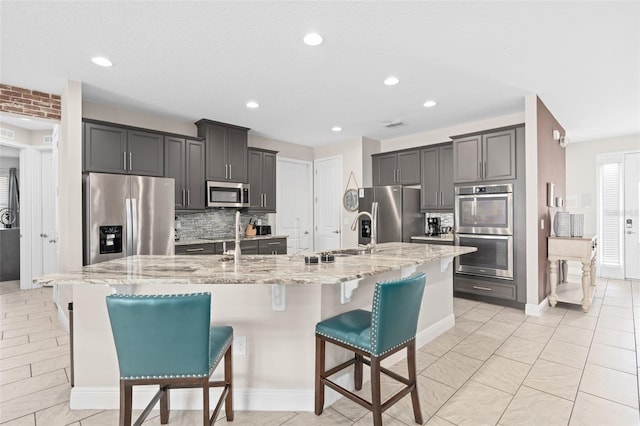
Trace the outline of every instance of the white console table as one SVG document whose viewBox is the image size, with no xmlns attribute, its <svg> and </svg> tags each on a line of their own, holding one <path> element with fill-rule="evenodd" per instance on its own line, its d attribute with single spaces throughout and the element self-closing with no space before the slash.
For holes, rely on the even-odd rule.
<svg viewBox="0 0 640 426">
<path fill-rule="evenodd" d="M 595 283 L 596 269 L 597 243 L 596 236 L 589 237 L 548 237 L 548 257 L 550 273 L 550 279 L 551 291 L 549 297 L 549 302 L 552 307 L 556 306 L 558 301 L 568 303 L 581 304 L 584 311 L 588 312 L 596 290 Z M 582 263 L 581 295 L 579 289 L 569 283 L 563 283 L 560 289 L 558 286 L 558 261 L 563 261 L 563 269 L 566 271 L 564 264 L 568 261 L 578 261 Z M 563 281 L 566 281 L 566 272 L 563 272 Z"/>
</svg>

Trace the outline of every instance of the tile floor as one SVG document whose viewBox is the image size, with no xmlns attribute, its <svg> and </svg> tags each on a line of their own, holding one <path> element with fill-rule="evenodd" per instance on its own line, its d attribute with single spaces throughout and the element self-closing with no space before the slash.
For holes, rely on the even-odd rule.
<svg viewBox="0 0 640 426">
<path fill-rule="evenodd" d="M 542 317 L 526 317 L 522 311 L 463 299 L 455 299 L 456 326 L 420 350 L 418 355 L 419 391 L 424 418 L 427 425 L 640 425 L 638 390 L 640 352 L 640 282 L 600 279 L 593 306 L 587 315 L 578 306 L 564 305 L 547 310 Z M 69 336 L 58 323 L 50 289 L 19 291 L 17 282 L 0 282 L 0 424 L 13 426 L 34 425 L 117 425 L 118 410 L 69 410 Z M 236 412 L 235 425 L 367 425 L 372 423 L 371 415 L 359 406 L 343 398 L 331 406 L 319 417 L 310 412 Z M 409 396 L 384 413 L 384 425 L 413 425 L 413 420 Z M 200 414 L 196 411 L 172 411 L 170 425 L 199 425 Z M 382 394 L 390 395 L 397 387 L 385 379 Z M 157 410 L 145 424 L 159 424 Z M 392 367 L 402 372 L 404 363 Z M 223 415 L 217 424 L 226 423 Z"/>
</svg>

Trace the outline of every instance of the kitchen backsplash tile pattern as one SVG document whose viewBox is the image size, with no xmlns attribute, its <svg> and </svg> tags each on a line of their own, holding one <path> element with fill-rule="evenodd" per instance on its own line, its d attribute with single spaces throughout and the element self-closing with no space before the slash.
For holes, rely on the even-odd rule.
<svg viewBox="0 0 640 426">
<path fill-rule="evenodd" d="M 235 215 L 236 210 L 232 209 L 213 209 L 202 213 L 176 214 L 176 231 L 177 235 L 180 240 L 187 240 L 210 237 L 230 237 L 234 236 Z M 267 214 L 252 214 L 241 211 L 241 224 L 244 231 L 251 218 L 254 221 L 259 220 L 266 226 L 268 223 Z"/>
<path fill-rule="evenodd" d="M 425 233 L 427 233 L 427 218 L 432 217 L 440 217 L 440 225 L 444 227 L 454 227 L 454 214 L 450 212 L 434 212 L 432 213 L 425 213 Z"/>
</svg>

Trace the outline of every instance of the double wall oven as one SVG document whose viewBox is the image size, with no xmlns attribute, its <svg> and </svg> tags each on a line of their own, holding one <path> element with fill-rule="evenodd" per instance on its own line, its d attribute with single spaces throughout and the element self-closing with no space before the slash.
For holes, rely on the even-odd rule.
<svg viewBox="0 0 640 426">
<path fill-rule="evenodd" d="M 513 184 L 500 184 L 498 185 L 472 186 L 459 186 L 455 188 L 455 245 L 476 246 L 478 251 L 457 257 L 455 261 L 455 273 L 490 277 L 513 281 L 514 276 L 513 211 Z"/>
</svg>

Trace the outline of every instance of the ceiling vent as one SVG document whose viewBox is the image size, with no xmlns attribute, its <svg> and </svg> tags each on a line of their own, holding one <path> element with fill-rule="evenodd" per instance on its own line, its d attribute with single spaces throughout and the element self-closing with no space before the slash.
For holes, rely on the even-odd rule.
<svg viewBox="0 0 640 426">
<path fill-rule="evenodd" d="M 391 121 L 387 122 L 381 123 L 382 126 L 388 128 L 392 128 L 399 127 L 405 125 L 405 123 L 400 121 Z"/>
<path fill-rule="evenodd" d="M 51 144 L 53 141 L 53 136 L 51 135 L 44 135 L 43 138 L 43 143 L 46 144 Z"/>
<path fill-rule="evenodd" d="M 1 128 L 0 126 L 0 137 L 7 139 L 15 139 L 15 135 L 14 131 L 5 128 Z"/>
</svg>

